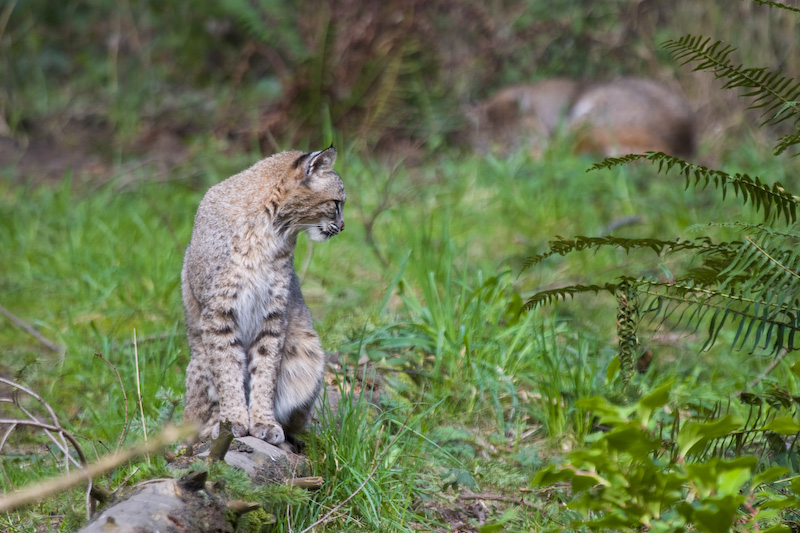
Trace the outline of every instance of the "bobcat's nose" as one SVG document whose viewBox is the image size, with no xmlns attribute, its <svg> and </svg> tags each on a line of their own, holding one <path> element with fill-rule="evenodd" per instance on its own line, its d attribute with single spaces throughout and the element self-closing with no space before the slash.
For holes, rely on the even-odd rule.
<svg viewBox="0 0 800 533">
<path fill-rule="evenodd" d="M 345 228 L 345 223 L 343 218 L 338 224 L 337 223 L 340 232 L 344 230 Z"/>
</svg>

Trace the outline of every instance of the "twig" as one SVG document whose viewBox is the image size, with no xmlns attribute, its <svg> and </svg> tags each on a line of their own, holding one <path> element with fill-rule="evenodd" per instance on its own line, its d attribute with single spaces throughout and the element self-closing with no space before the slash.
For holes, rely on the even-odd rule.
<svg viewBox="0 0 800 533">
<path fill-rule="evenodd" d="M 129 425 L 128 410 L 128 400 L 125 388 L 118 370 L 115 366 L 106 359 L 104 357 L 101 353 L 95 352 L 95 355 L 103 361 L 114 370 L 118 379 L 124 401 L 123 403 L 124 407 L 124 424 L 118 440 L 118 444 L 116 449 L 117 453 L 121 448 L 127 433 Z"/>
<path fill-rule="evenodd" d="M 136 331 L 134 327 L 133 332 L 133 341 L 135 361 L 136 381 L 137 387 L 138 401 L 140 410 L 144 440 L 147 443 L 147 432 L 146 423 L 143 411 L 143 404 L 141 392 L 139 367 L 138 348 L 136 337 Z M 146 459 L 148 466 L 151 466 L 150 458 L 147 454 Z"/>
<path fill-rule="evenodd" d="M 767 375 L 773 371 L 788 354 L 790 351 L 784 348 L 773 360 L 764 370 L 764 371 L 751 382 L 749 383 L 748 388 L 753 388 L 763 380 Z M 737 396 L 741 395 L 741 391 L 737 392 Z"/>
<path fill-rule="evenodd" d="M 29 416 L 30 420 L 12 420 L 4 422 L 0 421 L 0 424 L 7 423 L 11 424 L 30 425 L 38 426 L 46 431 L 53 431 L 58 433 L 71 442 L 77 453 L 82 464 L 86 465 L 87 461 L 76 439 L 61 426 L 55 413 L 43 398 L 31 390 L 17 383 L 6 378 L 0 377 L 0 382 L 9 385 L 15 389 L 14 394 L 21 391 L 29 395 L 39 402 L 47 411 L 52 420 L 52 424 L 46 424 L 42 422 L 21 405 L 18 401 L 14 401 L 15 405 L 27 415 Z M 67 453 L 65 442 L 60 443 L 51 436 L 59 449 Z"/>
<path fill-rule="evenodd" d="M 41 428 L 64 455 L 65 459 L 65 471 L 69 474 L 71 462 L 80 468 L 88 463 L 75 437 L 66 431 L 61 425 L 52 408 L 37 394 L 16 382 L 0 377 L 0 381 L 13 387 L 12 399 L 0 398 L 0 401 L 11 402 L 30 419 L 27 420 L 6 419 L 0 425 L 5 424 L 9 426 L 0 443 L 0 450 L 4 447 L 9 435 L 17 426 L 26 425 Z M 46 409 L 52 420 L 52 424 L 45 424 L 19 401 L 19 392 L 24 392 L 35 399 Z M 93 488 L 93 481 L 90 477 L 85 497 L 86 503 L 87 520 L 95 509 L 95 503 L 92 498 Z M 80 463 L 71 455 L 67 443 L 68 439 L 79 457 Z M 72 507 L 71 493 L 68 496 L 70 507 Z M 55 437 L 60 436 L 60 440 Z"/>
<path fill-rule="evenodd" d="M 0 419 L 0 425 L 7 424 L 17 426 L 29 426 L 44 430 L 48 432 L 52 431 L 65 437 L 72 444 L 79 456 L 80 464 L 70 455 L 68 449 L 63 444 L 58 442 L 51 434 L 50 437 L 62 453 L 65 453 L 68 459 L 72 460 L 77 466 L 85 465 L 87 461 L 77 441 L 74 437 L 59 426 L 51 425 L 40 422 L 36 420 L 10 419 Z"/>
<path fill-rule="evenodd" d="M 178 441 L 196 432 L 196 428 L 192 426 L 175 427 L 170 425 L 161 432 L 157 437 L 139 446 L 124 450 L 117 454 L 108 454 L 99 461 L 89 465 L 84 469 L 59 477 L 44 481 L 26 489 L 0 497 L 0 513 L 4 513 L 67 489 L 76 484 L 96 476 L 127 462 L 138 456 L 149 454 L 170 443 Z"/>
<path fill-rule="evenodd" d="M 16 316 L 0 304 L 0 313 L 7 317 L 12 322 L 27 333 L 32 336 L 48 349 L 60 355 L 64 354 L 66 350 L 65 348 L 47 339 L 34 328 Z"/>
<path fill-rule="evenodd" d="M 10 425 L 3 436 L 0 440 L 0 455 L 2 455 L 2 451 L 8 438 L 11 433 L 16 427 L 16 425 Z M 14 486 L 10 478 L 5 470 L 4 466 L 2 461 L 0 461 L 0 470 L 2 473 L 11 490 L 14 490 Z"/>
<path fill-rule="evenodd" d="M 62 434 L 63 428 L 61 430 L 57 429 L 55 430 L 61 437 L 61 441 L 57 440 L 51 432 L 52 428 L 41 427 L 45 433 L 53 442 L 56 446 L 65 456 L 65 468 L 68 472 L 70 459 L 77 467 L 81 465 L 69 454 L 69 450 L 64 435 Z M 33 414 L 26 409 L 16 398 L 18 390 L 14 390 L 15 397 L 14 402 L 17 408 L 21 410 L 24 414 L 28 416 L 30 420 L 37 423 L 41 423 L 41 421 Z M 54 423 L 51 425 L 57 428 L 61 428 L 60 423 L 54 419 Z M 85 458 L 81 460 L 84 465 L 86 462 Z M 74 444 L 78 444 L 76 440 Z"/>
<path fill-rule="evenodd" d="M 465 495 L 463 494 L 458 497 L 463 500 L 482 500 L 499 501 L 513 503 L 520 505 L 533 507 L 537 507 L 534 503 L 524 499 L 492 494 L 477 494 Z"/>
</svg>

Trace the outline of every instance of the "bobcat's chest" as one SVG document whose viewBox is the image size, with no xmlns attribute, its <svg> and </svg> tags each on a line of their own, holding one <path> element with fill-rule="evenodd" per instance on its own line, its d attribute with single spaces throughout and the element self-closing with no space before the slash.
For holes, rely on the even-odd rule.
<svg viewBox="0 0 800 533">
<path fill-rule="evenodd" d="M 284 282 L 280 271 L 276 269 L 277 265 L 270 259 L 269 248 L 262 243 L 254 243 L 249 246 L 242 246 L 234 259 L 235 267 L 237 271 L 237 295 L 235 307 L 236 321 L 239 330 L 238 335 L 246 351 L 252 345 L 260 332 L 267 317 L 276 311 L 277 303 L 281 299 L 276 299 L 276 295 L 281 292 Z"/>
</svg>

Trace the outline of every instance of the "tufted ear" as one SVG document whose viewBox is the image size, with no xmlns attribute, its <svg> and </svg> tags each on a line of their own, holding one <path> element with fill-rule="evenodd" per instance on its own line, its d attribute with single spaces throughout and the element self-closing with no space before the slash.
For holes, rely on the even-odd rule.
<svg viewBox="0 0 800 533">
<path fill-rule="evenodd" d="M 316 173 L 321 172 L 332 171 L 337 155 L 336 149 L 332 146 L 327 149 L 320 151 L 310 153 L 305 155 L 304 170 L 305 176 L 309 177 Z"/>
</svg>

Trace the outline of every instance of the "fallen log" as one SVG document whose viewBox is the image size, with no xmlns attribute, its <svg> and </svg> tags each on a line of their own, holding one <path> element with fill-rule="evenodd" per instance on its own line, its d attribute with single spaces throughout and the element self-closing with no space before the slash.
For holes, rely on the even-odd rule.
<svg viewBox="0 0 800 533">
<path fill-rule="evenodd" d="M 144 482 L 120 494 L 117 502 L 100 511 L 92 521 L 80 531 L 84 533 L 105 533 L 110 532 L 131 533 L 145 531 L 184 532 L 215 532 L 226 533 L 235 531 L 235 521 L 226 515 L 227 503 L 211 491 L 203 491 L 207 475 L 207 471 L 196 471 L 179 479 L 166 479 Z"/>
<path fill-rule="evenodd" d="M 157 531 L 172 532 L 235 532 L 237 521 L 243 514 L 261 509 L 261 503 L 237 500 L 228 502 L 215 487 L 207 484 L 207 470 L 201 467 L 177 479 L 150 480 L 114 494 L 111 503 L 96 514 L 92 521 L 79 532 L 85 533 Z M 169 467 L 175 470 L 183 470 L 196 464 L 223 460 L 229 465 L 244 471 L 255 484 L 274 483 L 287 483 L 312 490 L 322 486 L 323 480 L 318 477 L 307 477 L 311 469 L 307 458 L 253 437 L 233 438 L 228 428 L 221 428 L 220 435 L 215 441 L 196 444 L 174 457 Z"/>
</svg>

